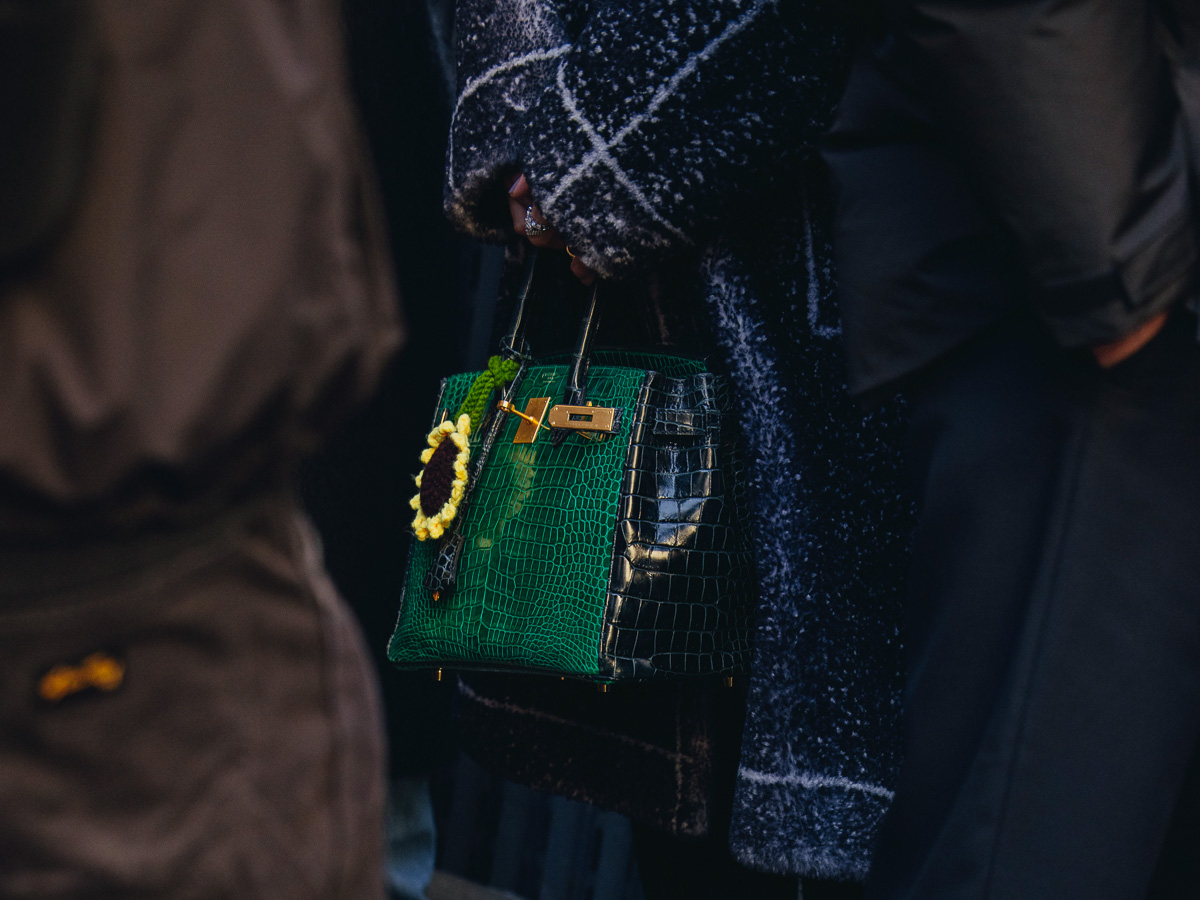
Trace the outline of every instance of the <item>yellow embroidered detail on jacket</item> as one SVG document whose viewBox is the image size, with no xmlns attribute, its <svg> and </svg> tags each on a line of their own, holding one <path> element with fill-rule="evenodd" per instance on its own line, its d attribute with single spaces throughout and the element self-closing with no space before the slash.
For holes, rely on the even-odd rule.
<svg viewBox="0 0 1200 900">
<path fill-rule="evenodd" d="M 77 666 L 63 664 L 53 667 L 39 680 L 38 693 L 41 698 L 50 702 L 58 702 L 71 695 L 93 688 L 107 692 L 115 690 L 123 683 L 126 665 L 104 652 L 97 652 L 88 656 Z"/>
</svg>

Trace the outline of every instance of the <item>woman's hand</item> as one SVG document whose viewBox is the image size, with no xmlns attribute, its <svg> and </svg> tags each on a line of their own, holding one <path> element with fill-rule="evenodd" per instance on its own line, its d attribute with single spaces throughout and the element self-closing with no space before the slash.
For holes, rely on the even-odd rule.
<svg viewBox="0 0 1200 900">
<path fill-rule="evenodd" d="M 525 176 L 521 173 L 509 188 L 509 203 L 514 229 L 517 233 L 524 236 L 536 247 L 552 249 L 564 249 L 571 257 L 570 270 L 584 285 L 590 285 L 597 277 L 596 273 L 585 265 L 571 252 L 559 231 L 548 223 L 540 210 L 533 201 L 532 194 Z M 527 220 L 533 224 L 533 229 L 527 228 Z"/>
</svg>

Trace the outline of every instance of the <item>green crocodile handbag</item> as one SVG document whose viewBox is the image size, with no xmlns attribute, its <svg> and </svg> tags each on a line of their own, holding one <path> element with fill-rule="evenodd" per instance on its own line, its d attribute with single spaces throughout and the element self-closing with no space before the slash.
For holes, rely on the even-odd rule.
<svg viewBox="0 0 1200 900">
<path fill-rule="evenodd" d="M 485 372 L 452 376 L 443 383 L 414 503 L 416 537 L 406 571 L 389 657 L 398 667 L 533 672 L 606 682 L 745 673 L 749 663 L 754 588 L 734 422 L 727 410 L 727 384 L 698 360 L 657 354 L 607 353 L 590 349 L 597 320 L 597 290 L 593 290 L 574 356 L 536 361 L 529 356 L 523 328 L 533 275 L 530 265 L 511 330 Z"/>
</svg>

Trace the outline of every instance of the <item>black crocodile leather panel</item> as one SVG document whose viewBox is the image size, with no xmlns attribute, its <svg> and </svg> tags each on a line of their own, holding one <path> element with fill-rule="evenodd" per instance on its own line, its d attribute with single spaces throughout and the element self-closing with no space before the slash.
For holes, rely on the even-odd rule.
<svg viewBox="0 0 1200 900">
<path fill-rule="evenodd" d="M 619 504 L 607 606 L 601 641 L 601 670 L 615 681 L 669 676 L 731 674 L 748 672 L 753 624 L 754 583 L 742 473 L 732 417 L 722 414 L 728 399 L 723 380 L 709 372 L 676 379 L 649 371 L 639 394 Z"/>
</svg>

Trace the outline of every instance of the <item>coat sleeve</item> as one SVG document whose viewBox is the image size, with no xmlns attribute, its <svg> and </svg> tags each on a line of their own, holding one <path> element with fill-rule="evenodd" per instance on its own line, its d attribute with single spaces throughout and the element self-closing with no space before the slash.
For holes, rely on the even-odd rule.
<svg viewBox="0 0 1200 900">
<path fill-rule="evenodd" d="M 1197 249 L 1185 130 L 1149 0 L 894 0 L 892 7 L 902 54 L 910 54 L 918 88 L 926 95 L 988 201 L 1015 235 L 1038 311 L 1064 347 L 1116 339 L 1194 289 Z"/>
<path fill-rule="evenodd" d="M 569 24 L 550 0 L 458 0 L 455 7 L 457 91 L 448 140 L 443 208 L 450 221 L 461 230 L 481 240 L 502 241 L 511 235 L 511 223 L 505 193 L 507 176 L 524 168 L 521 147 L 531 109 L 553 80 L 556 64 L 571 49 Z"/>
<path fill-rule="evenodd" d="M 810 151 L 811 140 L 828 125 L 839 79 L 828 76 L 832 67 L 844 64 L 844 45 L 832 23 L 804 11 L 807 4 L 749 0 L 683 0 L 669 4 L 647 0 L 614 0 L 593 5 L 569 51 L 556 61 L 540 98 L 525 117 L 516 151 L 540 206 L 582 260 L 605 276 L 624 276 L 643 269 L 667 254 L 701 241 L 732 202 L 753 208 L 768 169 L 793 166 Z"/>
</svg>

